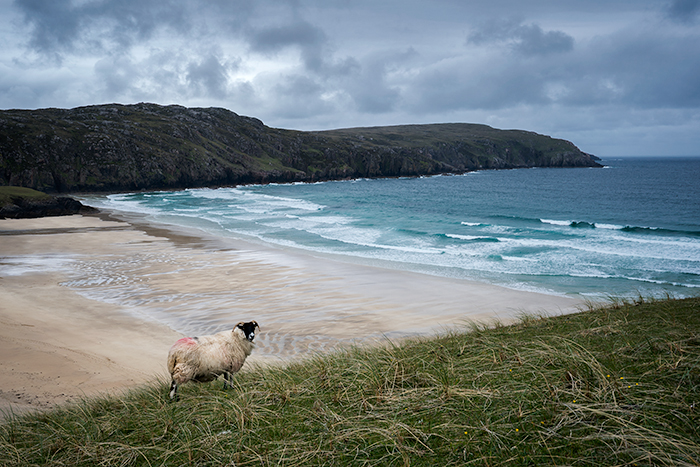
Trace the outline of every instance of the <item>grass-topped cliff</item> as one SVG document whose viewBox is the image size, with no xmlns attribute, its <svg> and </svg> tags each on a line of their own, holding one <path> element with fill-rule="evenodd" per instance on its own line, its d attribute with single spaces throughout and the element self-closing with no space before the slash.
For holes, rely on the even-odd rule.
<svg viewBox="0 0 700 467">
<path fill-rule="evenodd" d="M 96 209 L 82 205 L 83 204 L 78 201 L 68 197 L 54 196 L 25 187 L 7 186 L 0 186 L 0 219 L 11 218 L 31 218 L 49 216 L 53 216 L 70 215 L 79 213 L 84 214 L 97 211 Z"/>
<path fill-rule="evenodd" d="M 526 167 L 586 167 L 598 165 L 591 156 L 580 151 L 572 143 L 529 132 L 513 130 L 505 131 L 482 125 L 458 124 L 414 125 L 307 132 L 269 128 L 255 118 L 245 117 L 221 108 L 189 108 L 148 104 L 124 105 L 110 104 L 69 109 L 11 110 L 0 111 L 0 185 L 17 185 L 50 192 L 110 191 L 191 187 L 273 182 L 312 181 L 343 178 L 409 176 L 464 172 L 469 170 Z"/>
<path fill-rule="evenodd" d="M 121 396 L 101 397 L 46 412 L 19 417 L 0 425 L 0 458 L 6 466 L 45 465 L 95 466 L 218 465 L 252 466 L 361 465 L 371 466 L 530 465 L 604 466 L 617 465 L 697 466 L 700 462 L 700 297 L 681 300 L 622 302 L 572 315 L 547 318 L 525 317 L 517 325 L 489 328 L 474 325 L 469 332 L 451 332 L 441 337 L 415 339 L 379 348 L 356 348 L 318 356 L 284 366 L 243 371 L 234 377 L 234 389 L 223 391 L 221 382 L 182 386 L 180 402 L 170 403 L 166 381 Z"/>
</svg>

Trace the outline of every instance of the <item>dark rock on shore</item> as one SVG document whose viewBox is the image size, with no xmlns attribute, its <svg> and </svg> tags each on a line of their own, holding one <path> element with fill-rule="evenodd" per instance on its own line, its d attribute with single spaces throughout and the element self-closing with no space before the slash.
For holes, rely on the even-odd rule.
<svg viewBox="0 0 700 467">
<path fill-rule="evenodd" d="M 35 218 L 49 216 L 58 216 L 78 214 L 89 214 L 99 212 L 96 208 L 86 206 L 73 198 L 60 196 L 52 196 L 24 188 L 25 192 L 18 194 L 5 194 L 0 191 L 3 201 L 0 205 L 0 219 L 11 218 L 15 219 L 24 218 Z M 16 187 L 2 187 L 14 190 L 22 190 Z"/>
<path fill-rule="evenodd" d="M 269 128 L 257 119 L 238 115 L 222 108 L 190 108 L 141 103 L 134 105 L 101 105 L 69 109 L 11 110 L 0 111 L 0 185 L 17 185 L 49 192 L 90 192 L 151 190 L 277 182 L 314 181 L 365 177 L 369 178 L 462 173 L 473 170 L 530 167 L 600 167 L 592 156 L 581 151 L 570 142 L 521 130 L 498 130 L 484 125 L 462 124 L 411 125 L 308 132 Z"/>
</svg>

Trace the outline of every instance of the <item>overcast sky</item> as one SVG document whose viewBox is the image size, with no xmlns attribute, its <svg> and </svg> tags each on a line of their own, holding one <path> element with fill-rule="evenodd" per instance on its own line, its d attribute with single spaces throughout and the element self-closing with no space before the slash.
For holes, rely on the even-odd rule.
<svg viewBox="0 0 700 467">
<path fill-rule="evenodd" d="M 258 117 L 269 126 L 304 130 L 414 123 L 465 122 L 529 130 L 571 140 L 583 150 L 603 157 L 626 155 L 700 155 L 700 0 L 296 0 L 0 0 L 0 109 L 66 108 L 114 102 L 126 104 L 142 102 L 226 108 L 239 114 Z"/>
</svg>

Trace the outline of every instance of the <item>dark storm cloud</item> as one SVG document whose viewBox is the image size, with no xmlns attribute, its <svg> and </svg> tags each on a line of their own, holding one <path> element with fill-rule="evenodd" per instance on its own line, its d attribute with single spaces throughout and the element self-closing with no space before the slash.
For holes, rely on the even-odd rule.
<svg viewBox="0 0 700 467">
<path fill-rule="evenodd" d="M 24 14 L 25 21 L 33 27 L 30 38 L 30 44 L 37 49 L 43 51 L 53 50 L 57 47 L 65 47 L 71 45 L 77 36 L 81 22 L 79 16 L 73 13 L 70 0 L 16 0 L 15 4 Z"/>
<path fill-rule="evenodd" d="M 149 38 L 158 27 L 167 26 L 176 31 L 182 31 L 189 28 L 185 3 L 174 0 L 143 0 L 95 1 L 76 4 L 70 0 L 15 0 L 15 6 L 21 11 L 25 23 L 30 26 L 29 45 L 37 51 L 49 54 L 69 52 L 78 49 L 109 49 L 115 47 L 128 47 L 136 41 L 142 41 Z"/>
</svg>

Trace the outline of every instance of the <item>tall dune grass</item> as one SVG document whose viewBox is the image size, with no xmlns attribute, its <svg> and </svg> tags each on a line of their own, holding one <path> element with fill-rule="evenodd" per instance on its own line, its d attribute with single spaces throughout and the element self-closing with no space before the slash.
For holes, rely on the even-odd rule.
<svg viewBox="0 0 700 467">
<path fill-rule="evenodd" d="M 236 375 L 233 390 L 222 390 L 222 382 L 183 385 L 178 403 L 169 402 L 165 380 L 123 395 L 90 399 L 43 413 L 15 417 L 0 427 L 0 464 L 5 465 L 65 465 L 154 466 L 158 465 L 247 466 L 364 465 L 368 466 L 449 465 L 557 465 L 588 466 L 641 465 L 700 466 L 700 299 L 639 300 L 630 303 L 619 300 L 572 315 L 552 317 L 523 316 L 517 325 L 489 327 L 476 324 L 435 337 L 388 343 L 380 348 L 353 348 L 316 356 L 284 366 L 249 369 Z"/>
</svg>

